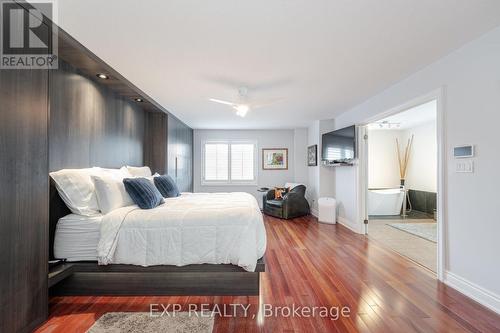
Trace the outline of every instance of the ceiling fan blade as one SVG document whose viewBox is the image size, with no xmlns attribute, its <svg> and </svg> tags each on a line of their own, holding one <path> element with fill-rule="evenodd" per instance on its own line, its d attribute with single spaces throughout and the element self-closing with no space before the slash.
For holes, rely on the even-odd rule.
<svg viewBox="0 0 500 333">
<path fill-rule="evenodd" d="M 260 108 L 268 106 L 279 102 L 284 100 L 284 98 L 275 98 L 277 99 L 272 99 L 265 101 L 251 103 L 250 105 L 252 109 Z"/>
<path fill-rule="evenodd" d="M 227 105 L 234 106 L 238 104 L 222 100 L 210 98 L 209 100 L 213 102 L 222 104 Z"/>
</svg>

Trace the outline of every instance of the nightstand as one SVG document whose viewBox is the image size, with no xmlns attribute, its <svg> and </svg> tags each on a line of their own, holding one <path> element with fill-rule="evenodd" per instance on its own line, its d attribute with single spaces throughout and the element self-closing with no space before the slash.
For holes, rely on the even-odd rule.
<svg viewBox="0 0 500 333">
<path fill-rule="evenodd" d="M 62 261 L 62 262 L 56 264 L 50 267 L 49 266 L 48 282 L 48 286 L 49 288 L 53 286 L 59 282 L 73 274 L 74 269 L 74 265 L 73 264 Z"/>
</svg>

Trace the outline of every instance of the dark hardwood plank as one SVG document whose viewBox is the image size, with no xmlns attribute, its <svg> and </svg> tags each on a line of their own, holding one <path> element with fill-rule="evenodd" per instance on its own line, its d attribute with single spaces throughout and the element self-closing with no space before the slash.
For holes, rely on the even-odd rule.
<svg viewBox="0 0 500 333">
<path fill-rule="evenodd" d="M 240 311 L 236 317 L 216 317 L 214 332 L 500 332 L 500 316 L 487 309 L 436 280 L 430 272 L 364 236 L 355 234 L 340 225 L 319 224 L 312 216 L 285 221 L 265 216 L 268 239 L 268 248 L 266 252 L 266 272 L 261 274 L 261 297 L 203 296 L 72 297 L 51 297 L 49 321 L 39 328 L 38 332 L 84 332 L 104 313 L 112 311 L 139 311 L 148 312 L 152 303 L 165 304 L 180 304 L 186 312 L 190 304 L 228 305 L 237 303 L 250 304 L 250 317 L 244 317 Z M 279 317 L 252 318 L 252 314 L 258 314 L 259 302 L 279 306 L 294 304 L 304 306 L 348 306 L 351 312 L 349 317 L 332 320 L 328 318 L 291 318 Z"/>
</svg>

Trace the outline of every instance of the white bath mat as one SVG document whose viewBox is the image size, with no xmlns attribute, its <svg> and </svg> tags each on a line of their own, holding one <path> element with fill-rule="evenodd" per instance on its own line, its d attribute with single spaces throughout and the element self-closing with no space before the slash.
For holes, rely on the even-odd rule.
<svg viewBox="0 0 500 333">
<path fill-rule="evenodd" d="M 391 223 L 387 225 L 392 227 L 406 232 L 422 238 L 430 241 L 436 243 L 437 241 L 437 223 Z"/>
</svg>

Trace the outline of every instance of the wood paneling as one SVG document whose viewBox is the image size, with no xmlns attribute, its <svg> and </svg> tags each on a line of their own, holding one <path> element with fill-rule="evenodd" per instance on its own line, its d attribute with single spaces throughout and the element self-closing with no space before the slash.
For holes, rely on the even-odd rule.
<svg viewBox="0 0 500 333">
<path fill-rule="evenodd" d="M 144 272 L 136 273 L 114 273 L 108 272 L 98 273 L 76 272 L 55 286 L 53 291 L 55 295 L 178 295 L 248 295 L 259 295 L 259 273 L 239 272 L 189 272 L 177 273 L 173 272 L 159 273 Z"/>
<path fill-rule="evenodd" d="M 181 192 L 187 192 L 192 191 L 193 185 L 193 130 L 175 118 L 168 116 L 168 148 L 167 165 L 168 173 L 176 182 Z"/>
<path fill-rule="evenodd" d="M 146 267 L 131 265 L 118 264 L 102 266 L 95 263 L 72 263 L 72 275 L 54 287 L 50 291 L 50 295 L 182 295 L 259 295 L 259 273 L 265 271 L 265 263 L 261 258 L 257 263 L 255 272 L 248 272 L 237 266 L 226 264 L 198 264 L 183 266 L 162 265 Z"/>
<path fill-rule="evenodd" d="M 146 115 L 145 124 L 144 163 L 151 168 L 152 172 L 155 173 L 163 174 L 167 173 L 167 115 L 162 113 L 153 113 L 151 112 Z"/>
<path fill-rule="evenodd" d="M 488 310 L 477 303 L 439 282 L 431 272 L 362 235 L 355 234 L 341 225 L 318 224 L 314 217 L 299 218 L 287 221 L 265 216 L 268 240 L 266 255 L 266 272 L 261 274 L 261 302 L 275 306 L 317 306 L 336 307 L 349 306 L 350 316 L 336 320 L 319 316 L 299 317 L 270 316 L 266 317 L 253 316 L 259 309 L 259 297 L 205 297 L 199 296 L 175 297 L 52 297 L 50 303 L 50 319 L 36 332 L 85 332 L 103 313 L 121 311 L 150 312 L 150 304 L 180 304 L 186 312 L 190 304 L 206 304 L 217 305 L 222 309 L 224 304 L 250 304 L 249 315 L 244 318 L 242 310 L 234 317 L 215 316 L 214 332 L 500 332 L 500 316 Z"/>
<path fill-rule="evenodd" d="M 146 120 L 145 159 L 145 164 L 150 166 L 153 172 L 157 172 L 161 174 L 169 174 L 176 182 L 181 192 L 192 192 L 193 184 L 193 130 L 174 117 L 156 113 L 148 113 Z"/>
<path fill-rule="evenodd" d="M 134 102 L 125 99 L 104 86 L 89 78 L 67 63 L 60 61 L 59 69 L 49 71 L 49 105 L 50 109 L 49 134 L 49 171 L 55 171 L 65 168 L 82 168 L 94 166 L 116 168 L 126 165 L 143 166 L 144 128 L 145 111 L 141 110 Z M 49 242 L 50 256 L 53 259 L 53 241 L 57 220 L 69 212 L 53 187 L 50 190 L 51 195 L 50 205 Z"/>
<path fill-rule="evenodd" d="M 46 318 L 48 310 L 47 284 L 48 258 L 48 182 L 47 167 L 48 163 L 47 120 L 47 87 L 48 77 L 47 70 L 0 70 L 0 227 L 0 332 L 28 331 Z"/>
<path fill-rule="evenodd" d="M 144 130 L 144 110 L 169 114 L 165 109 L 69 35 L 60 28 L 57 36 L 59 44 L 60 70 L 0 70 L 0 196 L 1 207 L 0 212 L 0 266 L 0 332 L 28 331 L 45 318 L 47 313 L 47 286 L 49 242 L 58 218 L 66 214 L 67 210 L 58 208 L 50 211 L 50 232 L 49 227 L 49 197 L 60 208 L 60 200 L 53 190 L 49 192 L 49 172 L 63 168 L 79 168 L 91 166 L 115 167 L 143 164 Z M 110 75 L 110 80 L 100 81 L 94 76 L 101 71 Z M 135 103 L 132 98 L 141 96 L 145 103 Z M 32 5 L 20 0 L 20 5 L 29 10 Z"/>
<path fill-rule="evenodd" d="M 124 165 L 137 165 L 143 165 L 144 124 L 145 112 L 138 107 L 134 102 L 127 100 L 105 87 L 88 78 L 73 67 L 61 61 L 58 70 L 51 70 L 50 76 L 50 172 L 64 168 L 80 168 L 93 166 L 110 167 L 120 167 Z"/>
</svg>

